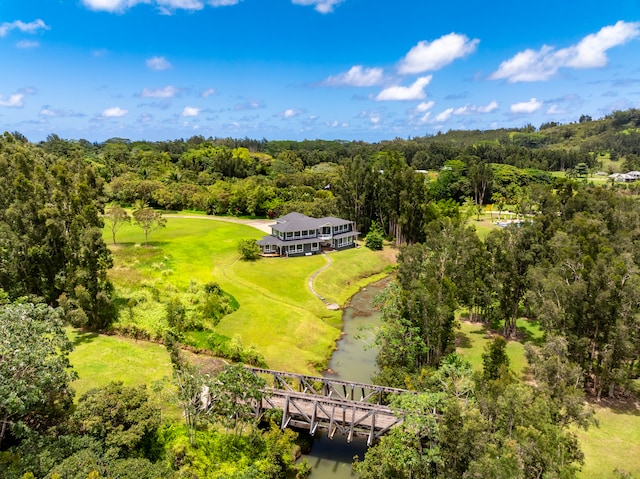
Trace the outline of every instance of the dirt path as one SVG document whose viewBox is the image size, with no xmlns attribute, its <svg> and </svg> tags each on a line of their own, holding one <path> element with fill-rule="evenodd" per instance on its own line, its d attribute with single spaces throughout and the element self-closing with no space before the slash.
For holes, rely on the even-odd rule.
<svg viewBox="0 0 640 479">
<path fill-rule="evenodd" d="M 317 297 L 326 305 L 328 309 L 333 310 L 339 310 L 339 305 L 333 303 L 329 303 L 325 298 L 315 291 L 313 284 L 313 282 L 318 275 L 322 272 L 326 270 L 331 266 L 332 262 L 331 258 L 327 254 L 323 253 L 322 254 L 327 263 L 322 267 L 313 273 L 310 278 L 308 284 L 309 288 L 313 294 Z"/>
</svg>

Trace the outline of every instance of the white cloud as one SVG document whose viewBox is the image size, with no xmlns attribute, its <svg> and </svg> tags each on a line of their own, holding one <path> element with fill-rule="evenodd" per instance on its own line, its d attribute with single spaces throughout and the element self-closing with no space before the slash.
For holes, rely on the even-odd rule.
<svg viewBox="0 0 640 479">
<path fill-rule="evenodd" d="M 528 49 L 518 53 L 508 60 L 501 63 L 497 71 L 490 76 L 491 79 L 505 79 L 511 83 L 519 82 L 544 81 L 556 74 L 560 68 L 571 68 L 580 69 L 605 67 L 608 62 L 606 52 L 613 47 L 622 45 L 635 38 L 640 37 L 640 22 L 629 22 L 619 21 L 615 25 L 603 27 L 598 33 L 588 35 L 575 45 L 560 49 L 556 49 L 552 46 L 544 45 L 538 50 Z"/>
<path fill-rule="evenodd" d="M 214 88 L 210 88 L 205 90 L 201 93 L 201 97 L 205 98 L 209 98 L 208 97 L 216 94 L 217 92 L 218 91 Z"/>
<path fill-rule="evenodd" d="M 433 76 L 429 75 L 429 76 L 418 78 L 410 87 L 396 86 L 389 87 L 381 91 L 376 97 L 376 101 L 389 101 L 398 100 L 403 101 L 424 99 L 426 96 L 424 89 L 430 82 Z"/>
<path fill-rule="evenodd" d="M 422 102 L 418 105 L 416 106 L 415 111 L 419 113 L 423 113 L 427 111 L 432 109 L 436 102 L 432 101 L 428 101 L 430 102 Z"/>
<path fill-rule="evenodd" d="M 55 109 L 48 105 L 46 105 L 41 108 L 39 115 L 42 117 L 54 118 L 73 117 L 81 117 L 85 115 L 83 115 L 70 110 L 61 110 Z"/>
<path fill-rule="evenodd" d="M 149 69 L 160 71 L 170 69 L 172 66 L 170 62 L 166 58 L 162 56 L 155 56 L 146 60 L 146 64 Z"/>
<path fill-rule="evenodd" d="M 566 111 L 556 104 L 552 104 L 549 108 L 546 113 L 550 115 L 557 115 L 564 114 L 567 112 Z"/>
<path fill-rule="evenodd" d="M 10 31 L 16 29 L 24 33 L 28 33 L 32 34 L 37 32 L 39 30 L 48 30 L 50 27 L 46 25 L 44 21 L 38 18 L 37 20 L 27 23 L 18 20 L 11 22 L 5 22 L 0 25 L 0 37 L 4 37 L 8 35 Z"/>
<path fill-rule="evenodd" d="M 260 109 L 264 108 L 264 105 L 262 101 L 254 100 L 248 100 L 243 103 L 237 104 L 235 105 L 234 110 L 239 111 L 251 110 Z"/>
<path fill-rule="evenodd" d="M 451 63 L 456 59 L 464 57 L 475 51 L 479 41 L 478 39 L 471 40 L 465 35 L 454 33 L 450 33 L 439 38 L 430 43 L 426 41 L 421 41 L 408 52 L 404 59 L 400 61 L 398 68 L 399 74 L 416 74 L 425 72 L 438 70 Z"/>
<path fill-rule="evenodd" d="M 179 89 L 173 86 L 167 86 L 163 88 L 155 89 L 144 88 L 141 93 L 140 96 L 144 98 L 173 98 L 179 91 Z"/>
<path fill-rule="evenodd" d="M 201 111 L 201 109 L 196 107 L 186 106 L 183 111 L 182 114 L 183 117 L 193 117 L 198 116 Z"/>
<path fill-rule="evenodd" d="M 292 0 L 292 3 L 295 4 L 307 6 L 313 6 L 316 11 L 323 14 L 330 13 L 334 11 L 334 7 L 343 2 L 345 0 Z"/>
<path fill-rule="evenodd" d="M 531 98 L 528 102 L 521 102 L 510 105 L 510 112 L 518 114 L 532 113 L 540 109 L 543 105 L 543 103 L 539 101 L 535 98 Z"/>
<path fill-rule="evenodd" d="M 0 106 L 16 108 L 22 108 L 24 105 L 23 98 L 24 100 L 24 93 L 17 93 L 9 96 L 7 100 L 4 100 L 4 96 L 0 95 Z"/>
<path fill-rule="evenodd" d="M 303 113 L 303 111 L 298 109 L 297 109 L 290 108 L 285 110 L 277 115 L 278 116 L 284 119 L 289 119 L 294 118 L 298 116 Z"/>
<path fill-rule="evenodd" d="M 40 43 L 36 41 L 24 40 L 23 40 L 16 43 L 16 47 L 17 47 L 21 49 L 25 49 L 36 48 L 40 46 Z"/>
<path fill-rule="evenodd" d="M 453 115 L 466 115 L 478 113 L 490 113 L 496 110 L 499 106 L 496 100 L 492 100 L 489 104 L 480 106 L 469 104 L 458 108 L 453 111 Z"/>
<path fill-rule="evenodd" d="M 151 4 L 157 6 L 161 13 L 170 14 L 177 9 L 194 11 L 203 9 L 206 4 L 201 0 L 82 0 L 83 4 L 90 9 L 98 11 L 105 11 L 113 13 L 117 12 L 120 13 L 139 4 Z M 205 3 L 212 7 L 232 6 L 238 4 L 242 0 L 209 0 Z"/>
<path fill-rule="evenodd" d="M 381 68 L 365 68 L 361 65 L 357 65 L 352 67 L 349 71 L 333 76 L 331 76 L 325 80 L 324 84 L 330 86 L 344 86 L 367 87 L 380 84 L 383 78 L 384 70 Z"/>
<path fill-rule="evenodd" d="M 171 10 L 175 9 L 194 10 L 201 10 L 204 6 L 200 0 L 156 0 L 157 4 L 161 7 Z"/>
<path fill-rule="evenodd" d="M 242 0 L 209 0 L 208 4 L 215 7 L 226 6 L 232 6 L 238 4 Z"/>
<path fill-rule="evenodd" d="M 451 118 L 452 114 L 454 113 L 454 109 L 452 108 L 448 108 L 440 113 L 434 117 L 433 122 L 438 123 L 444 122 Z"/>
<path fill-rule="evenodd" d="M 101 115 L 102 118 L 117 118 L 122 117 L 128 114 L 128 110 L 120 108 L 121 107 L 113 107 L 104 110 Z"/>
<path fill-rule="evenodd" d="M 121 12 L 136 5 L 140 3 L 149 3 L 149 0 L 82 0 L 83 4 L 90 9 L 98 11 L 117 12 Z"/>
<path fill-rule="evenodd" d="M 492 100 L 489 104 L 483 106 L 479 106 L 476 110 L 480 113 L 490 113 L 494 111 L 499 108 L 499 105 L 496 100 Z"/>
</svg>

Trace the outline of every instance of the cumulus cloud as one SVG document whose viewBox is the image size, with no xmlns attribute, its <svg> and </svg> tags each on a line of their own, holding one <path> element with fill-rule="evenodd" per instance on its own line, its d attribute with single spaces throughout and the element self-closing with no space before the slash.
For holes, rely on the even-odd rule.
<svg viewBox="0 0 640 479">
<path fill-rule="evenodd" d="M 444 122 L 450 119 L 454 112 L 454 108 L 448 108 L 440 113 L 434 117 L 433 122 L 438 123 Z"/>
<path fill-rule="evenodd" d="M 25 105 L 23 100 L 25 95 L 24 93 L 17 93 L 12 95 L 11 95 L 5 100 L 3 95 L 0 95 L 0 106 L 6 107 L 17 108 L 21 108 Z"/>
<path fill-rule="evenodd" d="M 333 76 L 331 76 L 324 81 L 324 84 L 330 86 L 346 86 L 365 87 L 374 86 L 380 84 L 383 78 L 384 72 L 383 68 L 365 68 L 361 65 L 356 65 L 346 72 Z"/>
<path fill-rule="evenodd" d="M 489 78 L 494 79 L 505 79 L 511 83 L 520 82 L 543 81 L 548 79 L 557 73 L 560 68 L 570 68 L 579 69 L 604 67 L 608 64 L 607 51 L 611 48 L 622 45 L 635 38 L 640 37 L 640 22 L 628 22 L 620 21 L 613 25 L 604 27 L 596 33 L 588 35 L 575 45 L 560 49 L 545 44 L 538 50 L 528 49 L 518 53 L 511 58 L 501 63 L 498 69 Z"/>
<path fill-rule="evenodd" d="M 451 63 L 455 60 L 466 56 L 475 51 L 479 42 L 478 38 L 471 40 L 465 35 L 454 33 L 450 33 L 439 38 L 431 42 L 426 41 L 422 41 L 412 48 L 400 62 L 398 66 L 398 72 L 401 74 L 417 74 L 429 71 L 436 71 Z"/>
<path fill-rule="evenodd" d="M 401 101 L 418 100 L 424 99 L 426 96 L 424 89 L 430 82 L 433 76 L 427 76 L 418 78 L 412 85 L 407 87 L 403 86 L 391 86 L 381 91 L 376 97 L 376 101 L 390 101 L 397 100 Z"/>
<path fill-rule="evenodd" d="M 155 89 L 144 88 L 140 94 L 141 97 L 146 98 L 172 98 L 177 95 L 180 89 L 170 85 L 163 88 Z"/>
<path fill-rule="evenodd" d="M 4 37 L 8 35 L 12 30 L 18 30 L 24 33 L 28 33 L 33 34 L 40 30 L 48 30 L 50 27 L 46 25 L 44 21 L 40 19 L 38 19 L 31 22 L 25 23 L 25 22 L 18 20 L 11 22 L 5 22 L 0 25 L 0 37 Z"/>
<path fill-rule="evenodd" d="M 410 123 L 417 123 L 419 126 L 428 122 L 430 118 L 432 109 L 435 105 L 434 101 L 420 102 L 416 107 L 411 109 L 408 111 L 409 119 Z"/>
<path fill-rule="evenodd" d="M 128 114 L 128 110 L 120 108 L 121 107 L 113 107 L 105 109 L 100 116 L 103 118 L 119 118 L 124 116 Z"/>
<path fill-rule="evenodd" d="M 292 0 L 292 3 L 295 4 L 307 6 L 313 6 L 316 11 L 323 14 L 330 13 L 334 11 L 334 7 L 343 2 L 345 0 Z"/>
<path fill-rule="evenodd" d="M 535 98 L 531 98 L 528 102 L 523 102 L 515 103 L 510 106 L 510 112 L 517 114 L 527 114 L 532 113 L 540 109 L 543 105 L 543 103 Z"/>
<path fill-rule="evenodd" d="M 144 0 L 82 0 L 82 2 L 87 8 L 98 11 L 117 12 L 121 12 L 140 3 L 143 3 Z"/>
<path fill-rule="evenodd" d="M 294 118 L 304 113 L 304 111 L 299 109 L 289 108 L 279 113 L 277 116 L 284 119 L 289 119 Z"/>
<path fill-rule="evenodd" d="M 147 67 L 153 70 L 160 71 L 170 69 L 172 66 L 170 62 L 166 58 L 162 56 L 155 56 L 146 60 Z"/>
<path fill-rule="evenodd" d="M 432 109 L 436 102 L 432 101 L 428 101 L 430 102 L 422 102 L 416 106 L 415 111 L 415 112 L 420 113 L 422 113 Z"/>
<path fill-rule="evenodd" d="M 181 115 L 184 117 L 193 117 L 198 116 L 201 111 L 201 109 L 196 107 L 186 106 L 183 111 Z"/>
<path fill-rule="evenodd" d="M 453 114 L 458 115 L 466 115 L 478 113 L 490 113 L 496 110 L 499 106 L 497 101 L 493 100 L 488 104 L 479 106 L 470 104 L 454 109 Z"/>
</svg>

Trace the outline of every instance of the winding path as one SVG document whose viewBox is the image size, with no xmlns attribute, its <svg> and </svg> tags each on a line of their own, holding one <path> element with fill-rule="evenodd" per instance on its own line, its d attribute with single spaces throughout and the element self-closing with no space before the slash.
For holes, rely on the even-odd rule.
<svg viewBox="0 0 640 479">
<path fill-rule="evenodd" d="M 313 284 L 313 282 L 318 275 L 322 272 L 326 270 L 331 266 L 332 262 L 331 258 L 325 253 L 322 254 L 326 261 L 326 264 L 321 268 L 314 272 L 309 279 L 308 284 L 310 291 L 317 297 L 326 305 L 329 310 L 337 310 L 341 308 L 335 303 L 329 303 L 325 298 L 315 291 Z"/>
</svg>

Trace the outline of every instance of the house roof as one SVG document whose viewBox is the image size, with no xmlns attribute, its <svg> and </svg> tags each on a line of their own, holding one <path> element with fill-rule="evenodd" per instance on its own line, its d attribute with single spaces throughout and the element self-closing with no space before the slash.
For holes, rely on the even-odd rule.
<svg viewBox="0 0 640 479">
<path fill-rule="evenodd" d="M 292 212 L 280 218 L 276 219 L 276 223 L 271 225 L 272 229 L 283 232 L 288 232 L 308 230 L 316 230 L 326 225 L 335 226 L 339 226 L 352 223 L 350 221 L 334 217 L 314 218 L 296 212 Z"/>
</svg>

